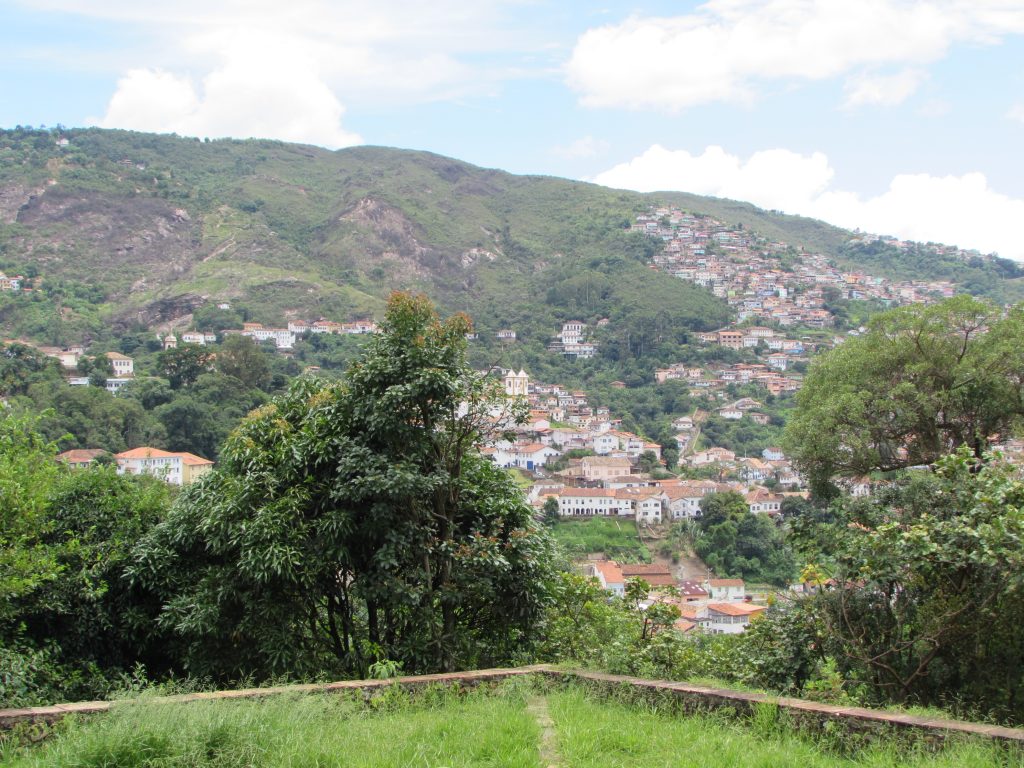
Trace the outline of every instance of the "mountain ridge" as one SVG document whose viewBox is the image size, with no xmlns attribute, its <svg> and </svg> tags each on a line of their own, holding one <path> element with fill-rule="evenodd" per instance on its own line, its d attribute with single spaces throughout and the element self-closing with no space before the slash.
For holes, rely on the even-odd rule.
<svg viewBox="0 0 1024 768">
<path fill-rule="evenodd" d="M 837 259 L 854 233 L 815 220 L 764 211 L 746 203 L 679 193 L 643 194 L 548 176 L 519 176 L 424 151 L 365 146 L 336 150 L 264 140 L 200 140 L 116 130 L 90 129 L 0 131 L 0 269 L 38 274 L 53 300 L 49 320 L 26 321 L 8 306 L 0 307 L 0 331 L 60 341 L 133 327 L 188 325 L 193 311 L 207 303 L 227 302 L 244 306 L 252 319 L 275 324 L 291 317 L 350 319 L 378 314 L 391 289 L 424 291 L 446 311 L 466 310 L 499 326 L 516 323 L 548 327 L 579 314 L 595 319 L 630 301 L 641 315 L 672 307 L 668 325 L 681 332 L 719 326 L 730 316 L 725 304 L 704 291 L 645 268 L 656 243 L 626 230 L 634 217 L 659 203 L 674 204 Z M 599 302 L 552 299 L 567 292 L 556 290 L 586 273 L 606 273 L 615 279 Z"/>
</svg>

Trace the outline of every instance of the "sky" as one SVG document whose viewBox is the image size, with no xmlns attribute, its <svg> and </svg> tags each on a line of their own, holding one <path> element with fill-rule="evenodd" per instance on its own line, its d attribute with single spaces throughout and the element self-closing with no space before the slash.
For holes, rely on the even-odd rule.
<svg viewBox="0 0 1024 768">
<path fill-rule="evenodd" d="M 0 0 L 0 127 L 93 125 L 204 137 L 271 138 L 340 148 L 364 143 L 427 150 L 515 173 L 554 175 L 640 191 L 679 190 L 736 199 L 869 232 L 953 244 L 1024 261 L 1024 0 L 712 0 L 708 2 L 544 2 L 540 0 L 162 0 Z"/>
</svg>

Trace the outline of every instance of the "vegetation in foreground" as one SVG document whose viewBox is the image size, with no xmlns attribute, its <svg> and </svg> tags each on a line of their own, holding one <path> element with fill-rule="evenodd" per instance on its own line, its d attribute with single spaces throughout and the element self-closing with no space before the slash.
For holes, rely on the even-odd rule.
<svg viewBox="0 0 1024 768">
<path fill-rule="evenodd" d="M 684 716 L 652 706 L 599 700 L 574 687 L 544 694 L 526 679 L 507 681 L 495 690 L 462 694 L 437 688 L 413 697 L 394 688 L 368 703 L 340 695 L 285 695 L 262 700 L 168 703 L 146 697 L 117 706 L 108 715 L 67 721 L 46 743 L 33 747 L 9 746 L 0 756 L 12 768 L 131 766 L 197 767 L 310 765 L 361 768 L 423 766 L 505 766 L 511 768 L 540 766 L 542 750 L 567 768 L 593 768 L 692 764 L 715 768 L 730 766 L 889 768 L 991 768 L 1024 765 L 1022 757 L 985 742 L 961 742 L 936 751 L 877 743 L 858 749 L 837 732 L 824 741 L 812 741 L 797 734 L 776 711 L 767 707 L 745 722 L 714 715 Z M 555 737 L 545 736 L 537 716 L 537 706 L 549 709 Z"/>
<path fill-rule="evenodd" d="M 116 707 L 106 716 L 71 722 L 42 746 L 30 749 L 10 747 L 3 763 L 11 768 L 38 768 L 64 766 L 87 768 L 146 766 L 219 768 L 229 766 L 344 766 L 352 768 L 407 768 L 411 766 L 505 766 L 523 768 L 539 766 L 537 722 L 526 712 L 523 696 L 472 696 L 462 701 L 443 692 L 414 704 L 398 691 L 392 691 L 367 708 L 354 698 L 330 695 L 288 695 L 261 700 L 171 703 L 143 699 Z"/>
<path fill-rule="evenodd" d="M 1022 765 L 1022 760 L 988 744 L 965 744 L 934 752 L 910 752 L 884 745 L 872 746 L 848 758 L 827 751 L 794 733 L 771 708 L 763 710 L 748 724 L 738 724 L 713 716 L 682 716 L 655 709 L 591 699 L 579 690 L 571 690 L 550 696 L 550 708 L 558 735 L 558 745 L 565 765 L 574 768 L 606 768 L 611 765 L 636 766 L 698 765 L 707 768 L 734 766 L 774 768 L 831 768 L 836 765 L 851 768 L 913 767 L 918 768 L 991 768 Z"/>
</svg>

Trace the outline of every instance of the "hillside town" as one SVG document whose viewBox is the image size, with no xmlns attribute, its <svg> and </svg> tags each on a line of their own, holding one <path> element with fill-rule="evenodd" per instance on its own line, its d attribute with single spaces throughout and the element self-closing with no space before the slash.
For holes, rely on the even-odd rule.
<svg viewBox="0 0 1024 768">
<path fill-rule="evenodd" d="M 556 500 L 560 517 L 622 516 L 645 526 L 700 516 L 701 499 L 713 492 L 736 491 L 743 495 L 752 513 L 778 515 L 786 494 L 799 494 L 801 479 L 779 447 L 767 448 L 760 457 L 737 457 L 735 453 L 715 447 L 689 455 L 685 464 L 697 468 L 713 466 L 721 479 L 690 479 L 674 476 L 654 478 L 651 469 L 663 468 L 662 446 L 621 428 L 621 419 L 614 418 L 607 408 L 590 406 L 585 392 L 531 381 L 526 371 L 502 371 L 505 394 L 510 398 L 523 399 L 530 412 L 526 423 L 515 428 L 515 439 L 496 441 L 483 450 L 498 466 L 526 471 L 536 478 L 527 497 L 539 510 L 549 498 Z M 694 427 L 693 416 L 681 415 L 675 422 L 683 435 Z M 758 404 L 748 399 L 733 405 L 742 415 Z M 570 450 L 579 458 L 565 458 Z"/>
<path fill-rule="evenodd" d="M 707 288 L 735 309 L 737 325 L 751 318 L 773 323 L 781 327 L 827 328 L 833 325 L 834 318 L 825 305 L 829 292 L 844 299 L 877 301 L 883 304 L 928 303 L 954 295 L 956 287 L 949 281 L 894 281 L 860 272 L 845 272 L 834 266 L 824 255 L 798 250 L 786 243 L 769 241 L 737 225 L 730 226 L 711 217 L 692 214 L 675 207 L 662 206 L 638 216 L 630 229 L 662 241 L 665 245 L 655 259 L 655 266 L 676 277 Z M 910 243 L 892 241 L 896 247 L 908 247 Z M 863 240 L 878 239 L 864 234 Z"/>
</svg>

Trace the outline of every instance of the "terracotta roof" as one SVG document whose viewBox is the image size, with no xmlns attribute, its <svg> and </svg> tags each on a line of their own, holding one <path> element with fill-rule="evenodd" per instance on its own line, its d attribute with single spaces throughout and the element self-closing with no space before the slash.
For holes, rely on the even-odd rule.
<svg viewBox="0 0 1024 768">
<path fill-rule="evenodd" d="M 744 603 L 709 603 L 707 606 L 708 611 L 725 615 L 734 616 L 749 616 L 766 610 L 765 606 L 760 606 Z"/>
<path fill-rule="evenodd" d="M 115 459 L 130 459 L 153 458 L 171 458 L 177 456 L 178 454 L 173 453 L 150 447 L 139 447 L 115 454 Z"/>
<path fill-rule="evenodd" d="M 624 564 L 620 566 L 623 574 L 627 576 L 633 576 L 649 574 L 666 574 L 670 575 L 670 570 L 668 567 L 656 564 Z"/>
<path fill-rule="evenodd" d="M 600 497 L 615 498 L 616 491 L 600 488 L 565 488 L 561 495 L 565 497 Z"/>
<path fill-rule="evenodd" d="M 183 464 L 191 466 L 204 465 L 213 465 L 213 461 L 187 452 L 183 452 L 179 454 L 182 460 Z"/>
<path fill-rule="evenodd" d="M 158 458 L 180 458 L 183 464 L 192 466 L 201 465 L 211 465 L 215 462 L 187 452 L 169 452 L 150 447 L 139 447 L 115 455 L 115 459 L 123 459 L 128 460 L 135 459 Z"/>
<path fill-rule="evenodd" d="M 522 454 L 530 454 L 538 452 L 550 447 L 540 443 L 533 443 L 529 444 L 515 446 L 515 452 Z"/>
<path fill-rule="evenodd" d="M 710 579 L 709 584 L 713 587 L 726 587 L 737 586 L 741 587 L 745 586 L 743 579 Z"/>
<path fill-rule="evenodd" d="M 617 563 L 613 561 L 597 561 L 594 564 L 603 577 L 606 583 L 624 583 L 625 579 L 621 570 Z"/>
<path fill-rule="evenodd" d="M 625 467 L 631 466 L 630 460 L 624 457 L 594 456 L 583 457 L 582 461 L 591 466 L 602 466 Z"/>
<path fill-rule="evenodd" d="M 104 449 L 72 449 L 58 454 L 57 458 L 68 463 L 87 463 L 92 461 L 97 457 L 105 453 Z"/>
</svg>

